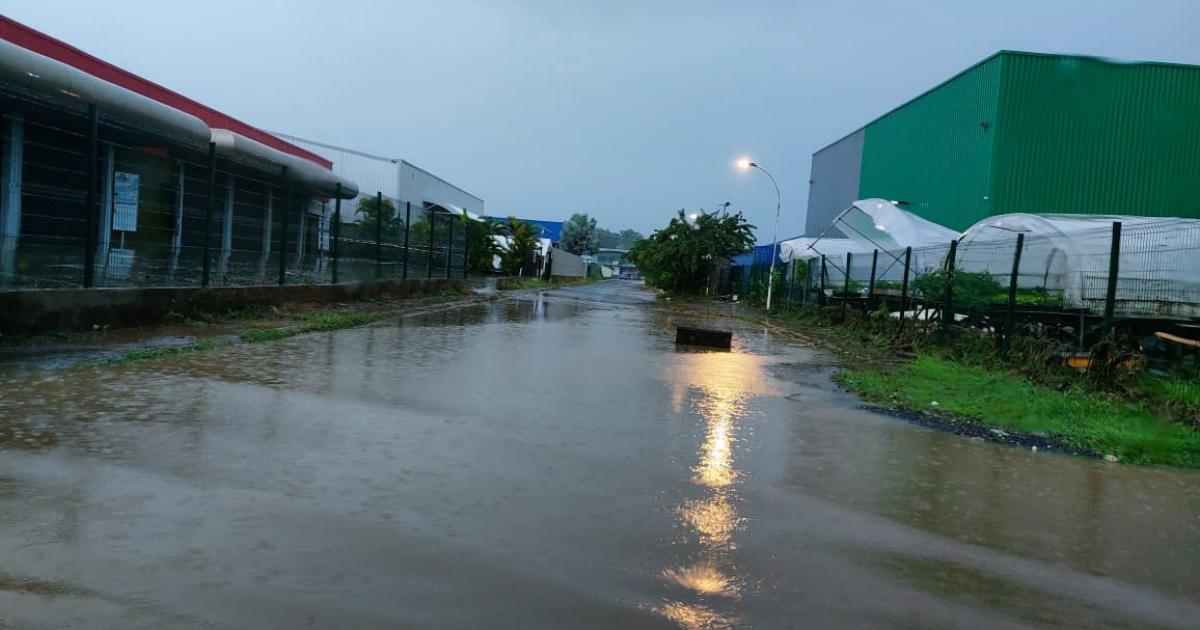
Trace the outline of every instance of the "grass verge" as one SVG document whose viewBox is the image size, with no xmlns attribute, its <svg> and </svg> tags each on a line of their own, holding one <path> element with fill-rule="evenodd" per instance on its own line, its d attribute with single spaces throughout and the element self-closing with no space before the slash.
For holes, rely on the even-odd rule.
<svg viewBox="0 0 1200 630">
<path fill-rule="evenodd" d="M 175 346 L 166 346 L 143 349 L 127 352 L 111 361 L 113 363 L 122 364 L 174 356 L 178 356 L 210 350 L 219 346 L 217 342 L 207 340 L 190 344 Z"/>
<path fill-rule="evenodd" d="M 867 400 L 884 406 L 922 413 L 949 414 L 967 421 L 1008 431 L 1047 436 L 1073 449 L 1105 455 L 1115 455 L 1119 460 L 1132 463 L 1200 468 L 1200 433 L 1148 410 L 1144 405 L 1103 397 L 1074 388 L 1059 391 L 1036 385 L 1019 376 L 961 363 L 927 353 L 892 369 L 849 369 L 838 375 L 841 382 Z"/>
</svg>

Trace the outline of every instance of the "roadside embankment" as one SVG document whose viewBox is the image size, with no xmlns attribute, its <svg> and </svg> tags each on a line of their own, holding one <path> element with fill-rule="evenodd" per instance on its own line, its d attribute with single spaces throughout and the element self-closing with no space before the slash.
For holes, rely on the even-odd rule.
<svg viewBox="0 0 1200 630">
<path fill-rule="evenodd" d="M 676 308 L 700 308 L 758 322 L 827 350 L 841 368 L 835 379 L 874 408 L 910 422 L 967 436 L 1033 449 L 1092 456 L 1125 463 L 1200 468 L 1200 429 L 1195 422 L 1200 409 L 1200 385 L 1194 376 L 1126 372 L 1102 384 L 1092 375 L 1065 367 L 1053 341 L 1032 336 L 1014 341 L 1012 353 L 1002 358 L 991 339 L 968 330 L 945 336 L 936 326 L 910 322 L 902 334 L 896 331 L 895 321 L 812 310 L 795 313 L 775 313 L 769 318 L 757 307 L 675 296 Z M 1140 364 L 1122 357 L 1121 364 Z"/>
<path fill-rule="evenodd" d="M 101 328 L 125 328 L 156 325 L 176 320 L 302 303 L 321 304 L 376 299 L 404 299 L 448 293 L 459 294 L 469 292 L 470 286 L 464 279 L 399 279 L 327 285 L 246 286 L 205 288 L 189 287 L 143 288 L 45 289 L 18 290 L 0 292 L 0 336 L 12 338 L 54 331 L 66 332 Z"/>
</svg>

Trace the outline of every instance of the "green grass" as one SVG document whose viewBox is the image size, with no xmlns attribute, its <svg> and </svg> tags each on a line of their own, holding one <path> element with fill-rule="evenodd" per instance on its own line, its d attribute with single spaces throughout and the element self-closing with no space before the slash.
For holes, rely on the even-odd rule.
<svg viewBox="0 0 1200 630">
<path fill-rule="evenodd" d="M 514 280 L 510 286 L 513 289 L 530 289 L 553 288 L 555 284 L 542 278 L 522 277 Z"/>
<path fill-rule="evenodd" d="M 1137 394 L 1149 400 L 1190 409 L 1200 409 L 1200 382 L 1182 378 L 1165 378 L 1148 375 L 1144 375 L 1136 382 L 1135 389 Z"/>
<path fill-rule="evenodd" d="M 153 359 L 190 354 L 210 350 L 219 345 L 213 341 L 202 341 L 194 343 L 176 346 L 166 346 L 150 348 L 127 352 L 109 362 L 113 363 L 129 363 Z"/>
<path fill-rule="evenodd" d="M 279 340 L 287 338 L 298 334 L 299 330 L 292 328 L 270 328 L 268 329 L 249 329 L 243 332 L 240 337 L 245 343 L 259 343 Z"/>
<path fill-rule="evenodd" d="M 893 370 L 857 369 L 842 373 L 839 380 L 871 402 L 907 410 L 946 413 L 990 427 L 1027 434 L 1042 433 L 1074 449 L 1116 455 L 1121 461 L 1142 464 L 1163 464 L 1200 469 L 1200 433 L 1153 413 L 1141 405 L 1098 397 L 1076 389 L 1059 391 L 1037 386 L 1018 376 L 977 367 L 961 365 L 940 357 L 924 355 Z"/>
<path fill-rule="evenodd" d="M 344 313 L 325 313 L 309 319 L 303 329 L 305 331 L 330 331 L 359 326 L 384 318 L 391 313 L 385 311 L 357 311 Z"/>
</svg>

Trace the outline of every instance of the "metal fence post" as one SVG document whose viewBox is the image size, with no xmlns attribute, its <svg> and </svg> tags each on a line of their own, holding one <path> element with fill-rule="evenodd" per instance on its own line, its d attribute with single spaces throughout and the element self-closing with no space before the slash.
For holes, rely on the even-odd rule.
<svg viewBox="0 0 1200 630">
<path fill-rule="evenodd" d="M 955 272 L 955 263 L 957 244 L 957 239 L 950 241 L 950 248 L 947 257 L 947 274 L 942 315 L 942 321 L 943 329 L 954 323 L 953 294 L 953 283 Z"/>
<path fill-rule="evenodd" d="M 1122 222 L 1114 221 L 1112 225 L 1111 247 L 1110 252 L 1108 281 L 1107 286 L 1105 305 L 1104 324 L 1106 328 L 1111 325 L 1114 318 L 1118 276 L 1119 272 L 1120 243 L 1121 239 Z"/>
<path fill-rule="evenodd" d="M 826 256 L 822 253 L 819 274 L 819 286 L 818 305 L 824 306 L 826 297 L 825 295 L 826 283 Z"/>
<path fill-rule="evenodd" d="M 202 270 L 201 287 L 208 287 L 210 282 L 211 221 L 215 206 L 217 160 L 216 159 L 216 146 L 214 142 L 209 142 L 206 202 L 204 226 Z"/>
<path fill-rule="evenodd" d="M 1004 329 L 1004 334 L 1002 342 L 1002 353 L 1006 356 L 1009 350 L 1013 327 L 1014 315 L 1018 289 L 1018 283 L 1020 264 L 1024 241 L 1024 233 L 1018 233 L 1016 246 L 1010 279 Z"/>
<path fill-rule="evenodd" d="M 406 208 L 404 240 L 404 251 L 403 256 L 402 279 L 408 279 L 408 273 L 410 253 L 409 249 L 411 221 L 411 202 L 405 202 Z"/>
<path fill-rule="evenodd" d="M 86 196 L 85 220 L 84 260 L 83 287 L 89 288 L 94 285 L 97 213 L 98 201 L 97 183 L 98 175 L 97 161 L 98 157 L 98 107 L 94 104 L 88 104 L 88 131 L 86 157 L 87 161 L 86 175 L 88 180 Z"/>
<path fill-rule="evenodd" d="M 434 242 L 434 225 L 435 215 L 432 210 L 428 210 L 427 213 L 429 228 L 429 235 L 427 253 L 427 279 L 432 279 L 433 248 Z"/>
<path fill-rule="evenodd" d="M 332 228 L 332 283 L 338 284 L 338 243 L 340 234 L 341 212 L 341 194 L 342 188 L 340 183 L 335 184 L 335 203 L 334 222 Z"/>
<path fill-rule="evenodd" d="M 877 269 L 878 257 L 878 249 L 874 249 L 873 252 L 866 304 L 866 310 L 867 312 L 871 311 L 874 304 L 874 293 Z"/>
<path fill-rule="evenodd" d="M 905 314 L 907 306 L 912 247 L 906 247 L 904 259 L 904 268 L 902 280 L 899 319 L 898 332 L 902 331 L 905 319 Z"/>
<path fill-rule="evenodd" d="M 279 246 L 278 284 L 282 286 L 286 283 L 286 260 L 288 252 L 287 230 L 289 226 L 290 210 L 294 200 L 294 192 L 289 180 L 287 167 L 283 167 L 284 188 L 285 187 L 283 198 L 282 211 L 282 226 L 280 231 Z"/>
<path fill-rule="evenodd" d="M 850 290 L 851 275 L 850 273 L 852 262 L 852 253 L 847 252 L 846 257 L 844 273 L 844 281 L 842 301 L 842 315 L 844 319 L 847 313 Z"/>
<path fill-rule="evenodd" d="M 447 233 L 447 246 L 446 265 L 445 276 L 447 280 L 451 278 L 453 239 L 453 233 L 454 215 L 448 215 L 448 219 L 447 224 L 448 228 Z"/>
<path fill-rule="evenodd" d="M 463 279 L 468 279 L 468 257 L 470 253 L 470 239 L 471 233 L 470 229 L 471 221 L 465 208 L 463 212 L 464 226 L 464 251 L 463 255 L 464 259 L 463 264 Z"/>
<path fill-rule="evenodd" d="M 383 200 L 381 192 L 377 192 L 376 203 L 377 201 L 377 213 L 375 229 L 375 278 L 378 279 L 382 277 L 382 263 L 381 259 L 382 253 L 381 241 L 382 237 L 383 211 Z"/>
</svg>

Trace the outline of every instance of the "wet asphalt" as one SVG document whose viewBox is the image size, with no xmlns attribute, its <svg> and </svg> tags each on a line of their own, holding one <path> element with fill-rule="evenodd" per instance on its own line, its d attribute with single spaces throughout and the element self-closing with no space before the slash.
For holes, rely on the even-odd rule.
<svg viewBox="0 0 1200 630">
<path fill-rule="evenodd" d="M 509 628 L 1200 627 L 1200 474 L 1040 453 L 934 431 L 866 410 L 829 380 L 833 369 L 819 351 L 743 321 L 653 307 L 653 296 L 639 283 L 611 281 L 392 319 L 372 326 L 127 365 L 5 368 L 0 377 L 0 628 Z M 675 325 L 724 327 L 736 333 L 730 353 L 675 347 Z"/>
</svg>

